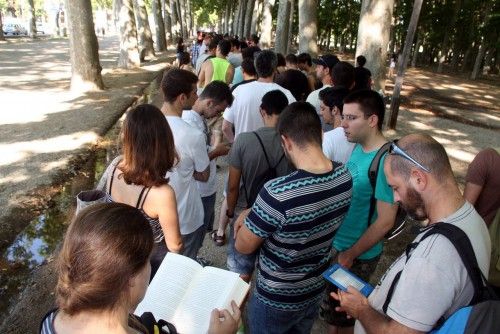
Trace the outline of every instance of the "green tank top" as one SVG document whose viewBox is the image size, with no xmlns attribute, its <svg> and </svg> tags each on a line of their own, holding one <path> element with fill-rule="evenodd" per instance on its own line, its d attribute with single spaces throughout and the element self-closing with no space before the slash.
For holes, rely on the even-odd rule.
<svg viewBox="0 0 500 334">
<path fill-rule="evenodd" d="M 225 59 L 224 59 L 216 57 L 209 59 L 212 63 L 213 69 L 213 73 L 211 81 L 215 81 L 217 80 L 225 82 L 226 78 L 226 74 L 230 63 Z"/>
</svg>

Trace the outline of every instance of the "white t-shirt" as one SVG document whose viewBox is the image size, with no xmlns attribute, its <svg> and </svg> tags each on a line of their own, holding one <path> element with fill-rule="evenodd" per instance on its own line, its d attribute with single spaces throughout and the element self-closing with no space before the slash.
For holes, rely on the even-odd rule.
<svg viewBox="0 0 500 334">
<path fill-rule="evenodd" d="M 338 127 L 330 131 L 324 133 L 322 146 L 324 154 L 331 160 L 345 164 L 349 159 L 354 148 L 355 144 L 348 141 L 345 135 L 344 129 L 342 127 Z"/>
<path fill-rule="evenodd" d="M 406 326 L 419 331 L 428 332 L 442 316 L 447 317 L 458 309 L 468 304 L 473 296 L 473 287 L 461 258 L 452 243 L 445 237 L 441 235 L 432 235 L 424 240 L 411 252 L 411 256 L 406 264 L 406 253 L 402 254 L 390 267 L 369 297 L 369 304 L 381 313 L 390 286 L 396 274 L 404 268 L 395 289 L 387 310 L 387 316 Z M 486 224 L 470 203 L 466 202 L 460 209 L 442 221 L 460 227 L 469 237 L 481 271 L 487 277 L 489 269 L 491 249 L 491 244 Z M 355 325 L 355 334 L 366 333 L 361 324 L 358 320 Z M 427 228 L 416 237 L 416 242 L 427 232 Z"/>
<path fill-rule="evenodd" d="M 203 133 L 193 127 L 184 121 L 180 117 L 172 116 L 165 116 L 168 122 L 173 134 L 176 151 L 180 159 L 179 163 L 167 175 L 170 179 L 169 183 L 175 191 L 179 221 L 180 231 L 182 235 L 190 234 L 203 225 L 204 212 L 199 191 L 193 176 L 193 171 L 202 172 L 209 166 L 209 160 L 206 148 L 206 143 Z"/>
<path fill-rule="evenodd" d="M 182 115 L 182 119 L 190 125 L 194 127 L 203 133 L 206 141 L 207 153 L 213 148 L 209 145 L 210 141 L 210 135 L 208 127 L 204 119 L 200 114 L 195 111 L 191 110 L 185 110 Z M 205 197 L 213 195 L 217 191 L 216 178 L 216 161 L 211 159 L 210 164 L 210 174 L 209 178 L 207 182 L 196 181 L 201 197 Z"/>
<path fill-rule="evenodd" d="M 306 100 L 306 101 L 315 107 L 316 111 L 321 118 L 320 108 L 320 105 L 319 92 L 324 89 L 328 87 L 333 87 L 330 85 L 323 85 L 322 87 L 311 92 L 308 96 Z"/>
<path fill-rule="evenodd" d="M 233 124 L 235 128 L 235 139 L 240 133 L 253 131 L 264 126 L 259 110 L 262 98 L 267 92 L 274 90 L 280 90 L 287 96 L 289 104 L 296 101 L 290 91 L 275 83 L 270 83 L 255 81 L 237 87 L 233 92 L 234 100 L 232 106 L 226 109 L 223 116 L 225 120 L 226 120 Z"/>
</svg>

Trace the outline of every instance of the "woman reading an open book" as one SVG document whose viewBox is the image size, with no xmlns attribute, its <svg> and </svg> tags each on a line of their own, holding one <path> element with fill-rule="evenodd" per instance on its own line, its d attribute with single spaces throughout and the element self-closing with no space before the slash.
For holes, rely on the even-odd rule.
<svg viewBox="0 0 500 334">
<path fill-rule="evenodd" d="M 152 230 L 144 215 L 138 210 L 128 205 L 116 203 L 105 203 L 91 206 L 85 209 L 77 216 L 68 229 L 58 260 L 58 281 L 56 289 L 56 299 L 58 308 L 48 313 L 42 321 L 40 329 L 40 334 L 75 334 L 80 333 L 125 334 L 139 333 L 143 334 L 164 333 L 175 333 L 175 327 L 170 324 L 164 327 L 155 321 L 145 321 L 145 316 L 139 317 L 130 314 L 144 297 L 148 285 L 151 268 L 149 259 L 153 250 L 154 242 Z M 238 308 L 233 304 L 233 316 L 226 310 L 213 310 L 208 333 L 232 334 L 236 332 L 240 314 Z"/>
<path fill-rule="evenodd" d="M 155 244 L 151 261 L 153 277 L 167 252 L 179 253 L 182 248 L 182 241 L 179 226 L 176 201 L 174 191 L 168 183 L 169 181 L 165 174 L 177 163 L 178 159 L 175 149 L 173 136 L 167 121 L 165 117 L 157 107 L 148 104 L 144 104 L 136 107 L 128 113 L 123 125 L 122 148 L 123 154 L 114 159 L 107 169 L 98 185 L 98 189 L 106 189 L 111 201 L 130 205 L 138 208 L 148 221 L 153 229 Z"/>
</svg>

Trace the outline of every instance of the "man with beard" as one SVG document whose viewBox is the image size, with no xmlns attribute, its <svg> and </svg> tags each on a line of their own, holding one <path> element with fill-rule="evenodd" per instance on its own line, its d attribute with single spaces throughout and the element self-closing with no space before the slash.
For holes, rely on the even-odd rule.
<svg viewBox="0 0 500 334">
<path fill-rule="evenodd" d="M 409 215 L 419 220 L 428 219 L 427 227 L 420 233 L 408 248 L 391 266 L 368 299 L 351 287 L 347 291 L 332 296 L 340 300 L 341 309 L 357 320 L 354 333 L 413 333 L 430 332 L 441 317 L 446 318 L 458 309 L 469 304 L 474 294 L 474 289 L 470 278 L 459 254 L 447 237 L 439 234 L 434 234 L 420 241 L 424 234 L 436 224 L 452 224 L 464 231 L 470 241 L 479 267 L 484 275 L 488 274 L 491 247 L 488 232 L 483 220 L 470 203 L 465 201 L 459 189 L 452 171 L 448 157 L 442 145 L 428 135 L 409 135 L 392 144 L 389 155 L 385 162 L 384 169 L 388 181 L 393 190 L 395 200 L 400 203 Z M 386 308 L 385 304 L 391 285 L 400 271 L 401 273 Z"/>
<path fill-rule="evenodd" d="M 239 253 L 250 254 L 259 250 L 256 285 L 248 306 L 249 333 L 309 333 L 317 314 L 325 284 L 321 274 L 329 265 L 330 260 L 331 240 L 346 214 L 351 200 L 352 180 L 346 166 L 331 162 L 323 153 L 321 146 L 321 122 L 313 106 L 305 102 L 295 102 L 288 106 L 281 114 L 278 121 L 277 130 L 281 138 L 283 148 L 288 160 L 298 169 L 290 174 L 269 181 L 262 188 L 247 218 L 240 216 L 235 225 L 236 242 L 235 247 Z"/>
<path fill-rule="evenodd" d="M 341 123 L 348 141 L 356 144 L 346 165 L 353 177 L 353 193 L 351 205 L 344 221 L 337 232 L 333 241 L 334 262 L 348 268 L 359 277 L 365 281 L 369 280 L 377 265 L 382 251 L 382 239 L 394 224 L 397 208 L 393 203 L 392 192 L 382 171 L 385 156 L 381 158 L 375 189 L 372 189 L 368 174 L 369 167 L 377 152 L 387 141 L 381 131 L 385 113 L 384 101 L 378 93 L 368 90 L 353 92 L 345 97 Z M 339 305 L 337 301 L 331 298 L 329 293 L 338 289 L 332 284 L 328 284 L 324 302 L 322 304 L 320 313 L 324 320 L 330 324 L 329 333 L 352 333 L 355 320 L 347 318 L 345 312 L 338 312 L 334 309 Z M 376 201 L 375 212 L 370 218 L 370 205 L 373 195 Z"/>
</svg>

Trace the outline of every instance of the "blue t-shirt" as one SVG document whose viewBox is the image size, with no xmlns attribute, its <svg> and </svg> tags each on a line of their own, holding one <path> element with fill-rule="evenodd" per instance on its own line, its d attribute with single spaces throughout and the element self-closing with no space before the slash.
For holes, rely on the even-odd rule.
<svg viewBox="0 0 500 334">
<path fill-rule="evenodd" d="M 373 191 L 368 176 L 368 170 L 370 165 L 378 150 L 376 150 L 366 153 L 362 150 L 362 146 L 357 144 L 354 149 L 350 158 L 347 163 L 347 167 L 352 175 L 353 181 L 352 202 L 345 219 L 338 231 L 333 242 L 334 248 L 339 251 L 343 251 L 348 249 L 353 246 L 368 228 L 368 219 L 370 204 L 370 199 Z M 376 188 L 375 199 L 393 204 L 393 193 L 387 182 L 383 168 L 386 155 L 384 155 L 380 161 L 376 184 Z M 382 253 L 382 242 L 379 242 L 370 249 L 357 258 L 365 260 L 371 259 Z M 371 222 L 372 223 L 378 218 L 376 209 Z"/>
<path fill-rule="evenodd" d="M 302 170 L 298 170 L 286 176 L 280 177 L 267 182 L 260 192 L 245 223 L 248 229 L 261 238 L 265 239 L 260 249 L 255 296 L 266 305 L 284 311 L 299 311 L 320 300 L 325 287 L 324 280 L 321 275 L 327 268 L 330 261 L 331 241 L 337 229 L 345 217 L 351 201 L 352 183 L 351 175 L 345 166 L 341 165 L 329 172 L 322 174 L 313 174 Z"/>
<path fill-rule="evenodd" d="M 239 66 L 235 68 L 232 84 L 233 85 L 235 85 L 243 81 L 244 79 L 243 75 L 242 68 L 243 67 Z"/>
</svg>

